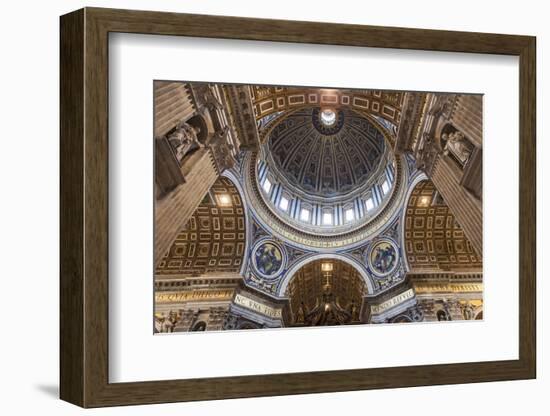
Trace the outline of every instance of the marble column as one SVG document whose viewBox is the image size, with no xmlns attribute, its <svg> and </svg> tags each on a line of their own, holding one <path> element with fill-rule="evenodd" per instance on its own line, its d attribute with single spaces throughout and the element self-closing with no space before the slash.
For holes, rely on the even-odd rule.
<svg viewBox="0 0 550 416">
<path fill-rule="evenodd" d="M 430 178 L 460 225 L 468 239 L 477 253 L 482 257 L 483 251 L 483 241 L 482 202 L 460 184 L 461 173 L 455 171 L 459 168 L 446 156 L 439 154 L 436 160 Z"/>
<path fill-rule="evenodd" d="M 459 130 L 477 147 L 482 147 L 482 114 L 482 95 L 464 95 L 462 94 L 457 96 L 452 113 L 450 117 L 450 120 L 454 127 Z"/>
<path fill-rule="evenodd" d="M 156 200 L 155 207 L 155 266 L 159 263 L 165 253 L 169 250 L 170 246 L 197 208 L 208 191 L 218 178 L 219 174 L 211 150 L 207 148 L 198 150 L 185 160 L 181 168 L 185 178 L 185 182 L 179 185 L 163 198 Z"/>
<path fill-rule="evenodd" d="M 154 117 L 155 122 L 154 137 L 160 137 L 164 135 L 174 128 L 180 121 L 187 120 L 195 114 L 196 110 L 192 102 L 192 98 L 188 90 L 187 84 L 179 82 L 155 81 L 154 86 Z"/>
</svg>

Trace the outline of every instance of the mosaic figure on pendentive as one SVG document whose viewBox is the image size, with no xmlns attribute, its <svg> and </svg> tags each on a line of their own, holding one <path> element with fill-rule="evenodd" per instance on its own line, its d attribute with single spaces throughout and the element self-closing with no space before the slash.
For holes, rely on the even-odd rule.
<svg viewBox="0 0 550 416">
<path fill-rule="evenodd" d="M 383 273 L 392 269 L 397 259 L 397 256 L 394 247 L 389 244 L 380 244 L 374 249 L 373 254 L 372 263 L 375 268 L 379 272 Z"/>
<path fill-rule="evenodd" d="M 280 268 L 282 264 L 282 255 L 280 251 L 277 247 L 272 244 L 267 243 L 260 246 L 257 250 L 255 255 L 256 257 L 256 265 L 259 271 L 264 274 L 269 276 L 275 274 Z"/>
</svg>

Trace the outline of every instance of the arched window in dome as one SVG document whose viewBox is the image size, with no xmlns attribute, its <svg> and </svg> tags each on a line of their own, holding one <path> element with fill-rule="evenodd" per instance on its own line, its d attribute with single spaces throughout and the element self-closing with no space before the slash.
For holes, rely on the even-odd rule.
<svg viewBox="0 0 550 416">
<path fill-rule="evenodd" d="M 325 209 L 323 210 L 322 221 L 322 225 L 333 225 L 333 214 L 332 210 Z"/>
<path fill-rule="evenodd" d="M 289 199 L 285 196 L 283 195 L 280 200 L 279 203 L 279 208 L 284 211 L 287 211 L 289 206 Z"/>
<path fill-rule="evenodd" d="M 373 210 L 375 206 L 374 200 L 372 196 L 365 201 L 365 205 L 367 212 Z"/>
<path fill-rule="evenodd" d="M 387 179 L 382 183 L 381 188 L 384 196 L 385 195 L 386 195 L 390 188 L 389 181 Z"/>
<path fill-rule="evenodd" d="M 354 209 L 352 208 L 354 207 L 346 207 L 344 211 L 344 219 L 346 223 L 349 222 L 354 221 L 356 217 L 356 214 Z"/>
<path fill-rule="evenodd" d="M 266 177 L 263 182 L 262 187 L 265 193 L 269 195 L 270 191 L 272 187 L 272 184 L 268 177 Z"/>
<path fill-rule="evenodd" d="M 300 220 L 304 222 L 310 222 L 311 218 L 311 209 L 304 207 L 302 207 L 300 211 Z"/>
</svg>

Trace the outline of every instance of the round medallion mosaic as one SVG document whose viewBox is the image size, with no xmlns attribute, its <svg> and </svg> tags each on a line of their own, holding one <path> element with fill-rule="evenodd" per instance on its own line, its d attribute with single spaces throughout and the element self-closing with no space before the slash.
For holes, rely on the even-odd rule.
<svg viewBox="0 0 550 416">
<path fill-rule="evenodd" d="M 368 252 L 368 262 L 371 269 L 377 276 L 385 276 L 394 271 L 398 264 L 398 248 L 391 240 L 383 240 L 382 241 L 376 242 Z"/>
<path fill-rule="evenodd" d="M 253 251 L 253 259 L 254 267 L 259 274 L 264 277 L 271 278 L 277 276 L 282 271 L 285 261 L 283 252 L 279 245 L 270 241 L 265 241 L 258 244 Z"/>
</svg>

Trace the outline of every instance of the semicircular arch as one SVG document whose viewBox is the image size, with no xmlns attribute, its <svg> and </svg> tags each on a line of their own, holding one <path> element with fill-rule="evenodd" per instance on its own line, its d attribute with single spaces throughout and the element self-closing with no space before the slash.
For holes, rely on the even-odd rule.
<svg viewBox="0 0 550 416">
<path fill-rule="evenodd" d="M 371 276 L 368 273 L 364 265 L 355 259 L 345 255 L 336 253 L 317 253 L 302 258 L 290 267 L 285 274 L 280 284 L 277 292 L 278 296 L 282 298 L 286 297 L 286 292 L 290 282 L 294 276 L 301 268 L 310 263 L 320 260 L 339 260 L 353 267 L 360 275 L 365 285 L 367 293 L 374 293 L 374 283 Z"/>
</svg>

